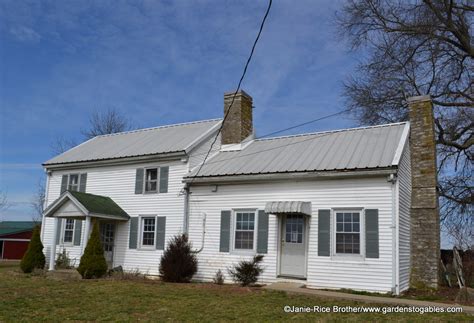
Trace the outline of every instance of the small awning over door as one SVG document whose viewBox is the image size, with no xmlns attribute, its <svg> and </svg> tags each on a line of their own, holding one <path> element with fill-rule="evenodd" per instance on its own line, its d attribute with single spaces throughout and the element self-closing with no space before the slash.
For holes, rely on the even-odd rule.
<svg viewBox="0 0 474 323">
<path fill-rule="evenodd" d="M 297 214 L 302 214 L 306 215 L 311 216 L 312 212 L 312 207 L 311 202 L 297 201 L 272 201 L 266 203 L 265 210 L 266 213 L 277 214 L 286 214 L 290 213 Z"/>
</svg>

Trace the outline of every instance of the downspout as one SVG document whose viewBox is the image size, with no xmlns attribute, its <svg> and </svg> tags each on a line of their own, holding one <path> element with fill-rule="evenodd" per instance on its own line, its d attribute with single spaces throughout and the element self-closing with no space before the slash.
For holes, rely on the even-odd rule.
<svg viewBox="0 0 474 323">
<path fill-rule="evenodd" d="M 190 185 L 186 184 L 183 190 L 184 190 L 184 196 L 185 194 L 184 203 L 184 213 L 183 228 L 183 232 L 187 235 L 189 236 L 189 201 L 191 192 L 190 191 Z M 200 249 L 191 251 L 194 253 L 199 253 L 203 250 L 205 241 L 206 225 L 206 219 L 207 215 L 206 213 L 202 213 L 203 217 L 202 228 L 202 240 Z"/>
<path fill-rule="evenodd" d="M 189 223 L 189 201 L 190 189 L 189 184 L 186 183 L 183 189 L 184 191 L 184 210 L 183 229 L 183 233 L 187 235 L 189 234 L 189 227 L 188 229 Z"/>
<path fill-rule="evenodd" d="M 399 281 L 398 266 L 399 268 L 398 259 L 398 210 L 397 199 L 398 183 L 397 178 L 394 174 L 390 174 L 388 181 L 391 183 L 392 207 L 392 226 L 391 224 L 392 232 L 392 293 L 398 296 L 399 292 Z"/>
</svg>

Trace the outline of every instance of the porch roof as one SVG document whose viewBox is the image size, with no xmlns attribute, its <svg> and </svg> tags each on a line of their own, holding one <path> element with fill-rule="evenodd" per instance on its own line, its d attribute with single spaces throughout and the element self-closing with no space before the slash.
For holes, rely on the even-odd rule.
<svg viewBox="0 0 474 323">
<path fill-rule="evenodd" d="M 122 208 L 109 197 L 74 191 L 65 191 L 62 195 L 49 206 L 44 212 L 45 216 L 50 217 L 67 217 L 80 218 L 88 216 L 120 220 L 128 220 L 130 217 Z"/>
<path fill-rule="evenodd" d="M 299 201 L 272 201 L 266 203 L 265 210 L 266 213 L 277 214 L 283 214 L 294 213 L 303 214 L 311 216 L 312 212 L 312 206 L 311 202 Z"/>
</svg>

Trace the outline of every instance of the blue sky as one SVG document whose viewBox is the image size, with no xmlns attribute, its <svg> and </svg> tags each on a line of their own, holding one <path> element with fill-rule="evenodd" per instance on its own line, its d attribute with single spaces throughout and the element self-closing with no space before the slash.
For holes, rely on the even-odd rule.
<svg viewBox="0 0 474 323">
<path fill-rule="evenodd" d="M 223 92 L 235 89 L 267 5 L 265 1 L 47 1 L 4 0 L 0 4 L 0 186 L 7 193 L 11 207 L 0 215 L 3 220 L 30 220 L 32 211 L 29 204 L 43 173 L 41 163 L 53 156 L 51 145 L 59 136 L 81 140 L 81 130 L 87 128 L 89 115 L 94 111 L 113 107 L 119 110 L 137 126 L 146 127 L 219 117 L 223 114 Z M 354 72 L 358 57 L 356 53 L 349 52 L 347 44 L 336 36 L 334 16 L 342 1 L 289 1 L 275 1 L 242 88 L 254 97 L 254 116 L 257 136 L 344 109 L 342 82 Z M 357 125 L 351 118 L 336 117 L 291 132 L 300 132 L 333 129 Z"/>
</svg>

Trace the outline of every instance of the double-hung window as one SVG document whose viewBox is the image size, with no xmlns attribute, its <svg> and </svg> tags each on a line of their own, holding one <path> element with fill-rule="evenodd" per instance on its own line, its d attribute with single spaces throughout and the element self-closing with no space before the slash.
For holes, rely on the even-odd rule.
<svg viewBox="0 0 474 323">
<path fill-rule="evenodd" d="M 251 211 L 236 211 L 235 214 L 235 225 L 234 248 L 236 250 L 254 250 L 255 222 L 255 212 Z"/>
<path fill-rule="evenodd" d="M 73 242 L 74 226 L 75 220 L 73 219 L 66 219 L 64 223 L 63 242 L 66 243 L 71 243 Z"/>
<path fill-rule="evenodd" d="M 360 226 L 361 228 L 360 222 L 361 216 L 360 212 L 348 211 L 335 211 L 336 237 L 336 254 L 360 254 L 360 245 L 361 237 Z"/>
<path fill-rule="evenodd" d="M 157 192 L 158 182 L 158 168 L 149 168 L 151 169 L 146 169 L 145 174 L 145 192 Z"/>
<path fill-rule="evenodd" d="M 151 247 L 155 245 L 155 239 L 156 221 L 155 217 L 144 217 L 143 216 L 141 225 L 142 229 L 142 246 L 147 247 Z"/>
<path fill-rule="evenodd" d="M 71 191 L 79 191 L 79 174 L 71 174 L 69 175 L 68 186 L 68 190 Z"/>
</svg>

